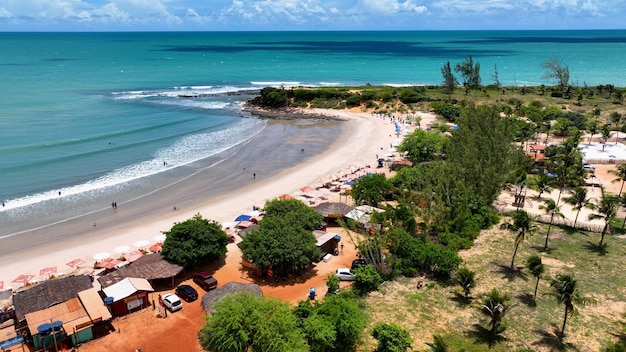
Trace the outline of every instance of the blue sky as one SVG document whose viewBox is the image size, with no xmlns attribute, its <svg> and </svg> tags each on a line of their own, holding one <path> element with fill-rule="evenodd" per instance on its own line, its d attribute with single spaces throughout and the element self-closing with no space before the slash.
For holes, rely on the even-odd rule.
<svg viewBox="0 0 626 352">
<path fill-rule="evenodd" d="M 485 29 L 626 29 L 626 0 L 333 0 L 92 0 L 0 0 L 0 31 L 199 31 L 266 30 L 424 30 Z"/>
</svg>

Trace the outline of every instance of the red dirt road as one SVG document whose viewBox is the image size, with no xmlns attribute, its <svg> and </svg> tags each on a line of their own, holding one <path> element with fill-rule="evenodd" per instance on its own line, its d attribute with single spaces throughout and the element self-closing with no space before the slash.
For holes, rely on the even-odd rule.
<svg viewBox="0 0 626 352">
<path fill-rule="evenodd" d="M 203 351 L 198 341 L 197 334 L 205 322 L 205 315 L 201 307 L 201 299 L 204 291 L 192 282 L 189 278 L 193 272 L 188 272 L 187 279 L 176 284 L 186 283 L 193 286 L 198 291 L 200 298 L 192 303 L 183 302 L 183 309 L 174 313 L 167 313 L 167 317 L 161 317 L 156 309 L 148 308 L 121 318 L 113 323 L 116 330 L 108 335 L 95 341 L 91 341 L 80 347 L 81 352 L 134 352 L 138 347 L 143 352 L 166 352 L 175 351 L 198 352 Z M 242 270 L 241 261 L 241 252 L 235 244 L 229 244 L 227 254 L 224 261 L 206 268 L 208 272 L 212 272 L 220 285 L 233 281 L 259 284 L 266 297 L 275 297 L 295 305 L 298 301 L 307 299 L 310 287 L 315 287 L 319 298 L 326 294 L 326 287 L 325 282 L 329 274 L 334 272 L 337 267 L 350 267 L 352 260 L 356 258 L 356 249 L 342 228 L 329 228 L 328 232 L 334 232 L 341 235 L 344 246 L 343 253 L 332 257 L 328 263 L 322 262 L 316 264 L 306 273 L 299 277 L 282 282 L 266 281 L 261 281 L 249 275 L 248 270 Z M 170 289 L 152 293 L 150 299 L 158 300 L 156 295 L 174 291 Z"/>
</svg>

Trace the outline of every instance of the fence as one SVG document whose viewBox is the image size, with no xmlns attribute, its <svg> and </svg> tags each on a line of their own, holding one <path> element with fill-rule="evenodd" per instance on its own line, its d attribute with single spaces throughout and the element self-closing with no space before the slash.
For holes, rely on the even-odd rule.
<svg viewBox="0 0 626 352">
<path fill-rule="evenodd" d="M 574 221 L 566 218 L 557 217 L 555 216 L 552 220 L 553 225 L 570 227 L 592 232 L 601 233 L 604 227 L 604 224 L 593 223 L 580 219 L 576 222 L 576 226 L 574 226 Z M 533 209 L 529 209 L 525 211 L 537 221 L 548 224 L 550 223 L 550 216 L 544 213 L 540 213 L 532 210 Z M 510 212 L 510 209 L 505 206 L 494 206 L 494 208 L 498 213 L 502 214 L 506 214 Z"/>
</svg>

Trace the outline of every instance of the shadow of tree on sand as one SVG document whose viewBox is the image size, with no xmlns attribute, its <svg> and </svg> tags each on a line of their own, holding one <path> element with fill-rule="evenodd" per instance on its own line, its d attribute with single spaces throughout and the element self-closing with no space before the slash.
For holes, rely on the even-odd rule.
<svg viewBox="0 0 626 352">
<path fill-rule="evenodd" d="M 537 305 L 535 298 L 534 299 L 533 294 L 529 293 L 525 293 L 521 294 L 516 297 L 518 301 L 527 306 L 530 308 L 535 308 Z"/>
<path fill-rule="evenodd" d="M 528 281 L 528 277 L 526 273 L 522 271 L 522 267 L 517 267 L 517 266 L 513 269 L 508 265 L 502 264 L 495 261 L 491 263 L 497 267 L 494 271 L 498 273 L 503 274 L 503 278 L 505 278 L 509 281 L 513 281 L 517 278 L 523 279 L 524 281 Z"/>
<path fill-rule="evenodd" d="M 454 292 L 452 297 L 450 297 L 450 300 L 454 302 L 460 307 L 465 307 L 470 305 L 473 301 L 473 297 L 469 296 L 470 297 L 466 297 L 462 294 L 458 292 Z"/>
<path fill-rule="evenodd" d="M 608 254 L 607 245 L 608 244 L 604 243 L 600 246 L 599 244 L 594 243 L 590 241 L 587 241 L 581 246 L 585 249 L 591 252 L 597 253 L 599 256 L 603 256 L 607 254 Z"/>
<path fill-rule="evenodd" d="M 542 329 L 537 329 L 533 331 L 542 338 L 532 343 L 532 345 L 538 345 L 548 347 L 553 351 L 579 351 L 579 349 L 575 346 L 573 344 L 564 342 L 562 336 L 560 336 L 560 330 L 555 326 L 552 327 L 552 332 Z"/>
<path fill-rule="evenodd" d="M 472 324 L 472 330 L 468 331 L 467 336 L 474 339 L 474 343 L 479 344 L 487 344 L 491 348 L 497 343 L 503 342 L 508 340 L 502 334 L 506 328 L 502 326 L 499 327 L 494 337 L 493 335 L 492 337 L 490 329 L 483 326 L 479 324 Z"/>
</svg>

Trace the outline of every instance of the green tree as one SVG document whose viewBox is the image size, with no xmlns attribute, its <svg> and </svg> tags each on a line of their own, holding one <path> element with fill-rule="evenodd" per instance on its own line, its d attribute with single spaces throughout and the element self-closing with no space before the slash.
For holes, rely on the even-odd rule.
<svg viewBox="0 0 626 352">
<path fill-rule="evenodd" d="M 266 215 L 260 222 L 258 228 L 249 232 L 241 243 L 242 254 L 258 268 L 264 271 L 271 267 L 275 276 L 282 277 L 299 272 L 313 261 L 317 261 L 321 255 L 317 246 L 317 242 L 312 232 L 323 220 L 322 216 L 313 209 L 294 199 L 287 200 L 273 200 L 266 203 L 265 207 Z"/>
<path fill-rule="evenodd" d="M 326 281 L 327 290 L 327 294 L 335 294 L 339 292 L 340 286 L 340 280 L 337 276 L 333 274 L 329 274 Z"/>
<path fill-rule="evenodd" d="M 543 172 L 532 179 L 530 186 L 539 193 L 537 197 L 541 199 L 542 194 L 551 192 L 553 188 L 554 183 L 554 179 Z"/>
<path fill-rule="evenodd" d="M 396 324 L 390 323 L 377 323 L 372 330 L 372 335 L 378 342 L 376 352 L 404 352 L 411 347 L 413 341 L 407 331 Z"/>
<path fill-rule="evenodd" d="M 569 70 L 568 65 L 564 64 L 562 60 L 556 56 L 552 56 L 549 60 L 546 61 L 541 64 L 542 68 L 546 71 L 542 77 L 544 79 L 555 79 L 559 87 L 564 91 L 569 85 L 570 74 Z"/>
<path fill-rule="evenodd" d="M 261 94 L 260 99 L 254 101 L 264 106 L 275 108 L 285 107 L 289 105 L 289 99 L 287 90 L 270 87 L 266 87 L 261 90 Z"/>
<path fill-rule="evenodd" d="M 366 265 L 358 268 L 354 270 L 354 278 L 353 289 L 361 296 L 363 296 L 370 292 L 377 291 L 381 283 L 382 283 L 382 279 L 380 275 L 372 265 Z"/>
<path fill-rule="evenodd" d="M 468 298 L 471 292 L 471 289 L 475 287 L 476 283 L 475 272 L 470 270 L 466 268 L 461 268 L 456 271 L 454 278 L 454 282 L 462 288 L 464 292 L 464 297 Z"/>
<path fill-rule="evenodd" d="M 548 245 L 549 237 L 554 218 L 556 216 L 564 218 L 564 215 L 560 212 L 561 207 L 552 199 L 546 199 L 544 204 L 539 206 L 539 209 L 542 209 L 548 215 L 550 215 L 550 219 L 548 229 L 547 229 L 545 241 L 543 250 L 548 250 Z"/>
<path fill-rule="evenodd" d="M 603 248 L 603 242 L 608 229 L 611 224 L 615 218 L 617 210 L 618 202 L 618 197 L 612 194 L 605 192 L 604 188 L 601 188 L 601 197 L 598 201 L 597 199 L 594 208 L 596 212 L 589 215 L 588 218 L 589 220 L 600 219 L 604 221 L 604 225 L 603 229 L 601 233 L 601 238 L 598 245 L 599 248 Z"/>
<path fill-rule="evenodd" d="M 601 133 L 603 140 L 603 152 L 605 149 L 606 143 L 609 141 L 611 133 L 610 127 L 608 124 L 604 124 L 601 128 Z"/>
<path fill-rule="evenodd" d="M 545 267 L 540 256 L 536 255 L 532 255 L 527 259 L 526 264 L 527 268 L 536 280 L 534 292 L 533 299 L 536 299 L 538 287 L 539 282 L 545 271 Z"/>
<path fill-rule="evenodd" d="M 185 267 L 194 266 L 212 261 L 224 255 L 227 251 L 228 237 L 219 223 L 202 218 L 201 214 L 197 214 L 190 219 L 180 223 L 175 223 L 169 231 L 162 231 L 166 236 L 162 250 L 162 254 L 165 258 Z"/>
<path fill-rule="evenodd" d="M 490 347 L 495 343 L 499 335 L 504 331 L 504 327 L 501 326 L 502 321 L 511 305 L 511 298 L 509 294 L 501 293 L 498 289 L 494 288 L 482 296 L 480 307 L 480 311 L 489 319 L 490 328 L 489 332 L 490 338 Z"/>
<path fill-rule="evenodd" d="M 382 202 L 392 189 L 392 185 L 383 174 L 373 174 L 362 177 L 352 185 L 351 195 L 356 204 L 367 204 L 376 207 L 378 203 Z"/>
<path fill-rule="evenodd" d="M 401 152 L 408 152 L 407 158 L 415 164 L 426 161 L 431 161 L 441 159 L 449 142 L 449 138 L 442 134 L 435 132 L 431 132 L 419 129 L 417 129 L 409 135 L 404 138 L 397 150 Z"/>
<path fill-rule="evenodd" d="M 454 68 L 455 72 L 460 73 L 463 80 L 463 85 L 471 89 L 478 89 L 481 83 L 480 72 L 480 65 L 478 62 L 474 63 L 471 54 L 469 57 L 461 63 L 457 63 Z"/>
<path fill-rule="evenodd" d="M 323 302 L 312 309 L 311 314 L 304 319 L 305 332 L 310 346 L 316 346 L 318 341 L 323 340 L 326 347 L 322 349 L 312 348 L 316 351 L 335 351 L 337 352 L 353 350 L 360 338 L 366 325 L 367 317 L 364 312 L 360 309 L 357 301 L 352 298 L 344 297 L 341 295 L 333 295 L 325 298 Z M 324 339 L 320 339 L 319 332 L 315 330 L 322 325 L 325 325 L 332 328 L 335 334 L 327 333 L 324 334 Z M 316 319 L 318 324 L 310 324 L 311 319 Z"/>
<path fill-rule="evenodd" d="M 215 311 L 208 317 L 207 321 L 198 334 L 201 346 L 206 350 L 217 352 L 228 352 L 257 351 L 261 352 L 280 351 L 290 352 L 295 351 L 308 351 L 308 347 L 305 341 L 303 332 L 298 326 L 298 321 L 292 313 L 289 305 L 274 298 L 265 298 L 245 292 L 226 295 L 215 304 Z"/>
<path fill-rule="evenodd" d="M 467 108 L 457 120 L 459 129 L 454 132 L 450 146 L 448 159 L 458 170 L 463 176 L 466 184 L 489 203 L 495 199 L 520 164 L 524 154 L 513 146 L 514 134 L 514 126 L 510 119 L 500 117 L 500 112 L 496 107 L 480 105 Z"/>
<path fill-rule="evenodd" d="M 551 280 L 550 286 L 553 290 L 548 295 L 555 297 L 558 304 L 564 304 L 565 309 L 562 327 L 560 334 L 561 338 L 565 336 L 564 333 L 568 317 L 574 315 L 577 311 L 575 304 L 583 305 L 590 304 L 595 304 L 595 299 L 582 296 L 578 288 L 578 284 L 572 275 L 559 273 L 555 278 Z"/>
<path fill-rule="evenodd" d="M 597 121 L 591 121 L 593 122 L 589 122 L 588 126 L 587 131 L 590 135 L 588 143 L 588 145 L 590 145 L 592 141 L 594 135 L 598 132 L 598 128 Z"/>
<path fill-rule="evenodd" d="M 516 255 L 518 251 L 520 244 L 525 240 L 525 236 L 535 231 L 537 227 L 533 225 L 533 220 L 526 211 L 520 210 L 516 210 L 512 215 L 512 223 L 508 223 L 503 225 L 503 227 L 516 232 L 515 245 L 515 249 L 512 258 L 510 270 L 514 270 L 515 268 L 514 264 Z"/>
<path fill-rule="evenodd" d="M 577 211 L 575 218 L 574 225 L 572 226 L 576 227 L 577 220 L 580 212 L 582 208 L 586 208 L 591 209 L 593 206 L 590 198 L 587 197 L 587 189 L 579 186 L 574 188 L 574 189 L 570 191 L 570 196 L 563 199 L 568 204 L 572 206 L 573 210 Z"/>
<path fill-rule="evenodd" d="M 448 346 L 440 335 L 433 335 L 433 342 L 431 343 L 425 343 L 429 346 L 430 352 L 446 352 L 450 351 Z"/>
<path fill-rule="evenodd" d="M 615 176 L 617 177 L 610 182 L 614 183 L 617 182 L 621 182 L 620 190 L 618 194 L 621 197 L 624 185 L 626 181 L 626 163 L 622 163 L 618 165 L 617 166 L 615 170 L 612 169 L 607 172 L 611 175 Z"/>
<path fill-rule="evenodd" d="M 443 78 L 443 90 L 445 94 L 451 95 L 454 91 L 458 84 L 457 78 L 453 75 L 449 60 L 442 66 L 441 71 Z"/>
<path fill-rule="evenodd" d="M 617 129 L 616 130 L 616 134 L 615 143 L 617 144 L 619 136 L 619 131 L 620 131 L 619 127 L 623 117 L 619 112 L 612 112 L 610 115 L 610 119 L 611 121 Z"/>
<path fill-rule="evenodd" d="M 246 258 L 258 268 L 263 271 L 271 267 L 275 277 L 285 277 L 300 271 L 312 262 L 319 260 L 320 254 L 315 237 L 310 230 L 303 229 L 287 219 L 266 216 L 261 222 L 259 228 L 251 231 L 247 234 L 241 244 L 242 252 Z"/>
</svg>

